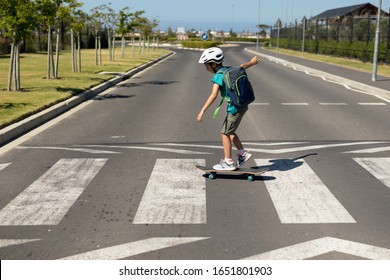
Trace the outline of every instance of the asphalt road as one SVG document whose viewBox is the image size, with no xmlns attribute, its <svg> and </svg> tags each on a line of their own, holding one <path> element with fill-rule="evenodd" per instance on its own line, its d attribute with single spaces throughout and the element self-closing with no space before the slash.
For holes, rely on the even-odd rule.
<svg viewBox="0 0 390 280">
<path fill-rule="evenodd" d="M 256 66 L 248 70 L 256 95 L 256 100 L 245 117 L 238 132 L 245 145 L 254 155 L 248 166 L 268 166 L 271 170 L 252 183 L 239 176 L 227 176 L 210 181 L 193 167 L 197 164 L 213 164 L 223 157 L 219 133 L 224 115 L 222 109 L 216 121 L 212 119 L 213 108 L 207 112 L 202 124 L 196 123 L 196 116 L 211 91 L 211 75 L 198 62 L 200 51 L 176 50 L 176 54 L 120 84 L 24 137 L 1 152 L 0 161 L 0 259 L 199 259 L 390 259 L 390 101 L 351 89 L 264 59 Z M 225 65 L 237 65 L 250 59 L 251 55 L 240 47 L 225 48 Z"/>
</svg>

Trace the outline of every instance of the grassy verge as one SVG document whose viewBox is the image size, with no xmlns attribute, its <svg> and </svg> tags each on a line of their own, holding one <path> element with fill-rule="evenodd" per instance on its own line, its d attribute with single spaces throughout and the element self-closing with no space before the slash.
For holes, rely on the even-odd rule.
<svg viewBox="0 0 390 280">
<path fill-rule="evenodd" d="M 318 61 L 337 65 L 349 68 L 367 72 L 372 74 L 372 70 L 373 66 L 372 63 L 365 63 L 358 60 L 331 56 L 315 54 L 307 53 L 303 53 L 298 51 L 288 50 L 286 49 L 266 48 L 267 50 L 284 54 L 303 58 Z M 390 66 L 381 64 L 382 65 L 378 65 L 378 74 L 384 76 L 390 77 Z"/>
<path fill-rule="evenodd" d="M 114 76 L 98 74 L 103 71 L 112 72 L 126 72 L 149 61 L 168 53 L 168 51 L 162 49 L 154 51 L 150 50 L 140 55 L 137 48 L 133 58 L 131 48 L 126 49 L 126 58 L 122 59 L 118 49 L 114 62 L 108 62 L 108 50 L 102 50 L 102 55 L 103 65 L 99 66 L 95 65 L 95 50 L 82 50 L 82 73 L 73 73 L 71 65 L 71 54 L 67 51 L 62 52 L 60 56 L 59 71 L 59 80 L 47 79 L 47 58 L 46 54 L 21 54 L 21 92 L 10 92 L 6 90 L 7 86 L 9 62 L 9 56 L 0 56 L 0 129 L 70 97 L 84 91 L 112 78 Z"/>
</svg>

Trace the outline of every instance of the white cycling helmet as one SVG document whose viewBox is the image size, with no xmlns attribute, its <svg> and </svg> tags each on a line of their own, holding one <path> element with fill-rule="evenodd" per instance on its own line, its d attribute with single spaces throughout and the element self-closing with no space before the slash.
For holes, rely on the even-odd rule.
<svg viewBox="0 0 390 280">
<path fill-rule="evenodd" d="M 203 64 L 207 63 L 211 63 L 213 62 L 219 64 L 223 62 L 224 56 L 223 52 L 220 48 L 216 47 L 211 47 L 203 52 L 199 60 L 199 63 Z"/>
</svg>

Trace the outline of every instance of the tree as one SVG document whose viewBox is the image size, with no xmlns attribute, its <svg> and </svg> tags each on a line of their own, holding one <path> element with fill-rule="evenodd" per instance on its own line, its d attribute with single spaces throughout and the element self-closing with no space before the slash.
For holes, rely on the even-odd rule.
<svg viewBox="0 0 390 280">
<path fill-rule="evenodd" d="M 59 63 L 60 41 L 60 27 L 63 22 L 71 22 L 71 17 L 72 11 L 73 11 L 77 8 L 82 6 L 83 5 L 76 0 L 51 0 L 53 1 L 56 8 L 55 22 L 56 42 L 56 62 L 54 66 L 53 77 L 53 78 L 58 79 Z M 53 54 L 52 52 L 51 55 Z"/>
<path fill-rule="evenodd" d="M 82 11 L 81 10 L 80 10 L 73 11 L 71 26 L 71 43 L 72 71 L 75 72 L 81 72 L 81 32 L 85 29 L 88 16 Z M 74 37 L 74 32 L 76 32 L 77 40 L 77 42 L 75 42 Z"/>
<path fill-rule="evenodd" d="M 107 29 L 108 35 L 108 41 L 109 57 L 109 61 L 114 61 L 115 53 L 115 27 L 117 26 L 118 16 L 116 12 L 109 6 L 105 5 L 102 5 L 99 7 L 102 13 L 103 20 Z"/>
<path fill-rule="evenodd" d="M 48 35 L 47 42 L 48 43 L 47 48 L 48 59 L 47 60 L 47 79 L 54 78 L 54 79 L 58 78 L 59 66 L 60 35 L 60 26 L 65 22 L 71 22 L 71 14 L 77 7 L 81 7 L 82 4 L 75 0 L 36 0 L 38 8 L 38 12 L 39 22 L 46 26 Z M 52 33 L 54 31 L 56 35 L 56 56 L 54 61 L 53 40 Z"/>
<path fill-rule="evenodd" d="M 100 33 L 101 27 L 103 20 L 103 14 L 101 11 L 101 7 L 96 7 L 91 10 L 90 20 L 93 27 L 93 35 L 95 38 L 95 64 L 97 65 L 101 65 L 102 63 L 101 50 L 101 38 Z"/>
<path fill-rule="evenodd" d="M 21 91 L 20 74 L 20 55 L 19 51 L 22 40 L 26 35 L 29 32 L 37 25 L 37 11 L 35 2 L 28 0 L 0 0 L 0 28 L 3 32 L 3 36 L 9 39 L 11 43 L 11 50 L 8 83 L 7 90 Z M 12 89 L 12 79 L 15 82 Z"/>
<path fill-rule="evenodd" d="M 51 34 L 52 36 L 51 27 L 55 22 L 56 8 L 55 3 L 50 0 L 37 0 L 38 19 L 40 23 L 44 24 L 47 28 L 47 32 L 48 36 L 47 41 L 48 45 L 47 46 L 47 79 L 50 79 L 51 75 L 51 69 L 55 68 L 51 66 L 55 63 L 54 62 L 52 55 L 52 39 Z M 54 72 L 53 75 L 54 77 Z"/>
</svg>

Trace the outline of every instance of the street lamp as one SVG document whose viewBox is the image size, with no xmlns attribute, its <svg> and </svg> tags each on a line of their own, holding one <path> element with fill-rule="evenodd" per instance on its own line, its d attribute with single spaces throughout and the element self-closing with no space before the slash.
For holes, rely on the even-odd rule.
<svg viewBox="0 0 390 280">
<path fill-rule="evenodd" d="M 306 29 L 307 19 L 305 15 L 302 20 L 303 29 L 302 42 L 302 53 L 304 53 L 305 47 L 305 35 Z"/>
<path fill-rule="evenodd" d="M 377 77 L 378 59 L 379 44 L 380 28 L 381 10 L 382 0 L 379 0 L 378 12 L 377 19 L 377 23 L 375 39 L 375 44 L 373 62 L 373 66 L 372 81 L 376 81 Z"/>
<path fill-rule="evenodd" d="M 261 1 L 259 0 L 258 3 L 258 29 L 256 44 L 256 51 L 259 52 L 259 44 L 260 28 L 260 9 Z"/>
</svg>

